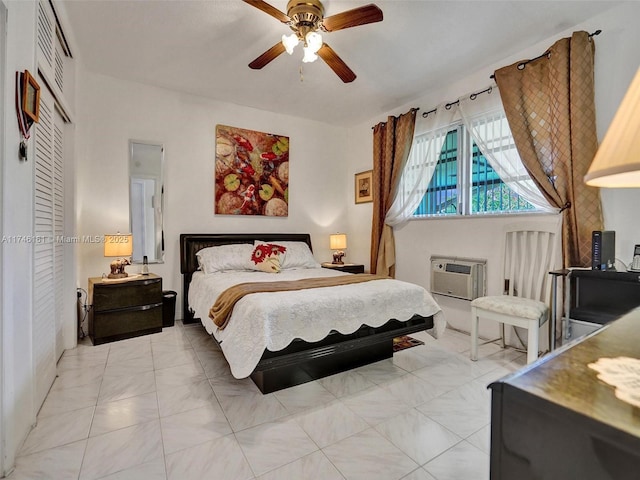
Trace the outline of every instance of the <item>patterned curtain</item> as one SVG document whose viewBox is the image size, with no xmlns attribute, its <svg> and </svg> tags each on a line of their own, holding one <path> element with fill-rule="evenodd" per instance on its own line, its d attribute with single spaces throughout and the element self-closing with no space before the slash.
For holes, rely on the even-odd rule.
<svg viewBox="0 0 640 480">
<path fill-rule="evenodd" d="M 387 122 L 376 125 L 373 131 L 373 207 L 370 272 L 395 277 L 395 247 L 393 229 L 384 220 L 395 196 L 403 168 L 408 158 L 413 138 L 417 109 L 412 110 L 398 117 L 388 117 Z"/>
<path fill-rule="evenodd" d="M 585 186 L 583 179 L 597 150 L 594 96 L 594 43 L 587 33 L 581 31 L 558 41 L 539 59 L 529 62 L 519 62 L 495 71 L 495 77 L 517 149 L 527 170 L 551 205 L 558 207 L 563 213 L 563 266 L 591 266 L 591 231 L 603 229 L 603 222 L 599 188 Z"/>
</svg>

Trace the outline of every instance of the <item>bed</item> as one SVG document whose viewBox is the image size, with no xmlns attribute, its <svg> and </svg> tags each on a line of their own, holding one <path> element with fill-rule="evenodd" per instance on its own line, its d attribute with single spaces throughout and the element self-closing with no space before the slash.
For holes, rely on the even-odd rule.
<svg viewBox="0 0 640 480">
<path fill-rule="evenodd" d="M 257 241 L 278 244 L 304 243 L 311 250 L 310 234 L 272 234 L 180 234 L 181 272 L 183 276 L 183 320 L 185 324 L 200 322 L 222 350 L 236 379 L 250 376 L 262 393 L 269 393 L 388 358 L 393 355 L 393 338 L 427 330 L 435 336 L 444 329 L 444 319 L 441 310 L 429 293 L 420 287 L 395 280 L 377 280 L 360 284 L 292 292 L 256 293 L 241 299 L 234 308 L 226 328 L 219 329 L 207 315 L 219 292 L 235 282 L 281 280 L 296 281 L 301 278 L 349 275 L 328 269 L 314 268 L 285 268 L 278 274 L 242 271 L 206 274 L 199 268 L 198 253 L 204 249 L 226 245 L 243 248 Z M 354 298 L 356 310 L 341 308 L 345 300 L 341 295 Z M 379 318 L 394 301 L 397 314 Z M 258 309 L 268 307 L 264 321 Z M 395 288 L 406 288 L 401 293 L 393 294 Z M 374 291 L 365 294 L 363 288 Z M 304 295 L 315 299 L 309 302 Z"/>
</svg>

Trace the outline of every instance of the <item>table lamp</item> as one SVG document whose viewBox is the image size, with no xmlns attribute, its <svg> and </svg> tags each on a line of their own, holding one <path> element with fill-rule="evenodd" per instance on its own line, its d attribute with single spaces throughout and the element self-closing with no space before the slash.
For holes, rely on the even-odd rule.
<svg viewBox="0 0 640 480">
<path fill-rule="evenodd" d="M 116 235 L 110 234 L 104 236 L 104 257 L 130 257 L 132 254 L 133 243 L 132 242 L 132 234 L 123 234 L 117 233 Z M 125 266 L 132 264 L 128 258 L 119 258 L 111 262 L 110 267 L 111 271 L 107 278 L 114 279 L 127 277 L 128 275 L 125 271 Z"/>
<path fill-rule="evenodd" d="M 347 238 L 346 234 L 339 233 L 330 235 L 330 249 L 334 250 L 332 263 L 340 265 L 345 264 L 342 260 L 346 253 L 343 250 L 347 248 Z"/>
</svg>

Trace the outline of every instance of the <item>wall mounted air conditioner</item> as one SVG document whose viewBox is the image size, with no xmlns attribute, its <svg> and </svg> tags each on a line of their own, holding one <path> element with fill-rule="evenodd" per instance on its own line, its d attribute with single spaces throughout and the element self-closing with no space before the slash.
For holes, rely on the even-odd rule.
<svg viewBox="0 0 640 480">
<path fill-rule="evenodd" d="M 471 300 L 485 295 L 486 289 L 485 276 L 486 260 L 463 258 L 435 256 L 431 258 L 431 292 L 436 294 L 448 296 L 462 299 Z"/>
</svg>

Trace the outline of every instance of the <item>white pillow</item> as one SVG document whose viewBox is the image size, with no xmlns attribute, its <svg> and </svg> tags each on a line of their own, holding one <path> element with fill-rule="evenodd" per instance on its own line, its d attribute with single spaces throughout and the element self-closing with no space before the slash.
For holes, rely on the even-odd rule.
<svg viewBox="0 0 640 480">
<path fill-rule="evenodd" d="M 286 253 L 280 255 L 281 270 L 293 269 L 316 268 L 321 268 L 321 266 L 315 259 L 307 243 L 303 242 L 289 241 L 270 241 L 270 242 L 255 240 L 254 245 L 269 243 L 282 246 L 286 248 Z"/>
<path fill-rule="evenodd" d="M 201 270 L 206 274 L 228 271 L 244 271 L 253 270 L 251 256 L 254 248 L 252 244 L 246 243 L 244 244 L 232 244 L 208 247 L 197 252 L 196 256 Z"/>
</svg>

